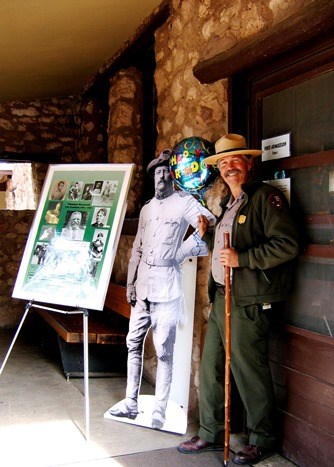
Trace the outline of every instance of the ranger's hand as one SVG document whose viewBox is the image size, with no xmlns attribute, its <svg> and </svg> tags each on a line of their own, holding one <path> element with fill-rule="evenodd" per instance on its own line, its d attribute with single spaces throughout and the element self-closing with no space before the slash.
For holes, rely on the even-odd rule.
<svg viewBox="0 0 334 467">
<path fill-rule="evenodd" d="M 128 303 L 132 305 L 130 306 L 135 306 L 136 302 L 136 295 L 135 286 L 132 284 L 128 284 L 127 286 L 127 290 L 126 295 Z"/>
<path fill-rule="evenodd" d="M 197 227 L 199 235 L 202 238 L 208 228 L 209 222 L 206 216 L 202 215 L 199 215 L 198 218 L 198 222 Z"/>
<path fill-rule="evenodd" d="M 237 251 L 233 248 L 222 248 L 220 251 L 220 262 L 221 262 L 223 266 L 227 266 L 232 268 L 239 267 L 239 262 L 238 255 Z"/>
</svg>

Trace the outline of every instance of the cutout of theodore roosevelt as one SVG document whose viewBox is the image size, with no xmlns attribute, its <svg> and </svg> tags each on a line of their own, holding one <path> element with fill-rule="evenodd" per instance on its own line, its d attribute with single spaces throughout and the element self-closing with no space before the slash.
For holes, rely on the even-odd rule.
<svg viewBox="0 0 334 467">
<path fill-rule="evenodd" d="M 128 355 L 126 397 L 108 410 L 112 416 L 135 419 L 138 414 L 138 401 L 142 372 L 144 343 L 147 332 L 152 325 L 153 341 L 157 357 L 157 369 L 155 395 L 151 426 L 156 429 L 161 429 L 165 421 L 165 415 L 172 379 L 174 343 L 175 343 L 177 326 L 181 318 L 183 293 L 181 264 L 187 256 L 197 256 L 203 253 L 203 244 L 195 231 L 184 243 L 183 238 L 190 224 L 196 228 L 199 215 L 207 216 L 209 225 L 213 226 L 215 218 L 206 208 L 189 193 L 174 191 L 169 169 L 169 160 L 173 152 L 169 149 L 163 151 L 160 156 L 149 163 L 147 171 L 154 178 L 155 196 L 145 204 L 140 213 L 138 229 L 134 243 L 128 268 L 127 285 L 127 298 L 132 307 L 127 339 Z"/>
</svg>

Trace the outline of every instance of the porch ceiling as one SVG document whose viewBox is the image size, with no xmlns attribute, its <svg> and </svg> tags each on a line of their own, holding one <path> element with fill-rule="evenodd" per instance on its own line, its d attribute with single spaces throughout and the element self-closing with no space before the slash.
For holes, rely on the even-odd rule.
<svg viewBox="0 0 334 467">
<path fill-rule="evenodd" d="M 0 101 L 33 99 L 66 96 L 80 92 L 88 80 L 109 59 L 118 51 L 125 41 L 129 39 L 147 16 L 160 4 L 162 0 L 0 0 L 0 61 L 1 65 L 0 82 Z"/>
</svg>

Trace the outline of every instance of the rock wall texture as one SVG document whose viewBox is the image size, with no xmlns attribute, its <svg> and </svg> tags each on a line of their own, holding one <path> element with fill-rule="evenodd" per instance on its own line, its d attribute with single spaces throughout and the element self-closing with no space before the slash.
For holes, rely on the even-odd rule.
<svg viewBox="0 0 334 467">
<path fill-rule="evenodd" d="M 66 98 L 58 98 L 25 102 L 21 101 L 11 101 L 0 104 L 0 152 L 26 153 L 43 156 L 47 162 L 55 156 L 59 162 L 70 162 L 77 160 L 75 156 L 75 148 L 76 128 L 74 98 L 70 97 Z"/>
<path fill-rule="evenodd" d="M 7 211 L 5 210 L 0 210 L 0 288 L 1 292 L 0 297 L 0 323 L 1 328 L 10 328 L 15 327 L 23 315 L 24 309 L 26 303 L 21 300 L 15 299 L 11 297 L 22 255 L 30 229 L 34 214 L 34 210 Z"/>
<path fill-rule="evenodd" d="M 135 172 L 129 194 L 126 217 L 133 217 L 138 214 L 142 199 L 143 185 L 143 125 L 142 118 L 143 101 L 142 78 L 140 71 L 135 68 L 131 67 L 129 69 L 121 70 L 114 75 L 110 82 L 109 103 L 108 136 L 108 160 L 112 163 L 136 163 Z"/>
<path fill-rule="evenodd" d="M 85 96 L 76 101 L 76 108 L 75 119 L 78 127 L 76 141 L 76 146 L 75 150 L 80 163 L 100 163 L 107 162 L 106 139 L 106 122 L 108 113 L 107 102 L 100 100 L 99 96 Z"/>
<path fill-rule="evenodd" d="M 238 0 L 232 2 L 228 0 L 170 0 L 171 13 L 169 19 L 156 33 L 156 67 L 155 76 L 158 98 L 158 148 L 169 147 L 186 137 L 197 135 L 215 142 L 228 128 L 227 114 L 228 106 L 228 80 L 222 80 L 212 84 L 202 84 L 193 76 L 193 67 L 200 61 L 231 48 L 244 39 L 277 24 L 314 0 L 264 0 L 260 1 Z"/>
</svg>

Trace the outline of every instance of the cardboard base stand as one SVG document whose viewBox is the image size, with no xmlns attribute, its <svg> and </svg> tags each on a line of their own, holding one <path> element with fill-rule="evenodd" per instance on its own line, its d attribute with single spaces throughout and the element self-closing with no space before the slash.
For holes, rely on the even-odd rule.
<svg viewBox="0 0 334 467">
<path fill-rule="evenodd" d="M 113 416 L 109 413 L 109 409 L 104 413 L 104 418 L 117 421 L 122 421 L 133 425 L 137 425 L 151 428 L 152 413 L 154 405 L 154 395 L 140 395 L 138 399 L 138 414 L 134 420 L 126 418 L 122 418 Z M 187 430 L 187 409 L 182 408 L 179 404 L 169 399 L 166 412 L 166 421 L 163 426 L 162 430 L 179 434 L 185 434 Z"/>
</svg>

